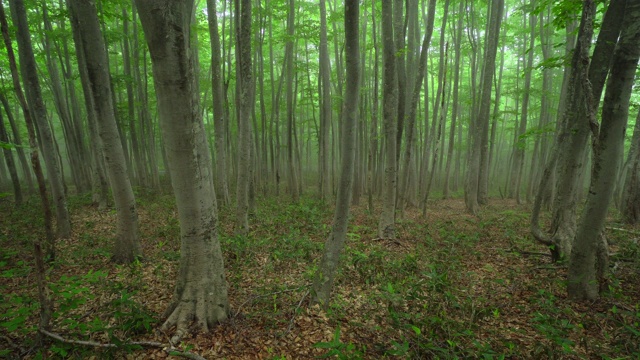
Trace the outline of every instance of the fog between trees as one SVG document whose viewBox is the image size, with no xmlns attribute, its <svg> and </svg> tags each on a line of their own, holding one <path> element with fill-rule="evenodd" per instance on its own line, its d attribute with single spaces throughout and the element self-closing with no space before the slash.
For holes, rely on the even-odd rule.
<svg viewBox="0 0 640 360">
<path fill-rule="evenodd" d="M 310 304 L 330 307 L 335 277 L 350 229 L 350 207 L 366 203 L 378 223 L 367 231 L 379 241 L 394 241 L 407 210 L 418 209 L 428 218 L 427 205 L 442 199 L 464 198 L 467 213 L 480 218 L 493 199 L 510 199 L 532 211 L 530 221 L 531 240 L 547 247 L 554 262 L 568 263 L 567 295 L 574 300 L 596 300 L 609 276 L 609 246 L 604 230 L 609 209 L 631 226 L 640 221 L 640 117 L 637 78 L 640 53 L 640 1 L 472 1 L 456 0 L 308 1 L 302 0 L 168 1 L 52 1 L 6 0 L 2 5 L 2 27 L 0 139 L 0 189 L 5 200 L 19 206 L 39 194 L 47 237 L 35 244 L 39 260 L 54 261 L 56 244 L 81 230 L 71 227 L 67 203 L 69 197 L 88 193 L 101 212 L 112 204 L 117 216 L 111 261 L 128 264 L 145 258 L 135 196 L 142 192 L 174 194 L 180 227 L 180 263 L 173 297 L 161 325 L 177 342 L 190 331 L 208 331 L 231 315 L 219 229 L 232 223 L 236 237 L 249 236 L 255 225 L 258 199 L 274 197 L 297 205 L 304 196 L 314 196 L 334 208 L 334 217 L 310 289 Z M 49 330 L 51 311 L 44 277 L 40 279 L 42 314 L 40 327 Z M 225 225 L 219 222 L 219 208 L 234 212 Z"/>
</svg>

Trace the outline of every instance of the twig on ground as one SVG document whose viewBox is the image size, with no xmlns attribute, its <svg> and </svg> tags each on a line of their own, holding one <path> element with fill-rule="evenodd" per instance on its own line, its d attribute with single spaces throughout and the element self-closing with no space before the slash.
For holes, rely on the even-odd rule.
<svg viewBox="0 0 640 360">
<path fill-rule="evenodd" d="M 13 342 L 12 339 L 6 336 L 2 335 L 0 335 L 0 339 L 13 348 L 19 351 L 21 354 L 25 352 L 25 350 L 21 347 Z"/>
<path fill-rule="evenodd" d="M 263 297 L 279 294 L 284 293 L 296 291 L 302 289 L 302 288 L 310 286 L 310 284 L 306 284 L 295 288 L 291 288 L 279 291 L 272 292 L 264 294 L 256 295 L 250 298 L 241 304 L 236 312 L 234 316 L 234 318 L 238 316 L 240 313 L 243 307 L 248 303 L 252 302 L 257 299 Z"/>
<path fill-rule="evenodd" d="M 532 269 L 539 270 L 557 270 L 558 268 L 557 266 L 551 265 L 540 265 L 542 266 L 537 266 Z"/>
<path fill-rule="evenodd" d="M 640 232 L 629 230 L 621 228 L 611 227 L 606 227 L 607 230 L 618 231 L 632 234 L 636 235 L 640 235 Z"/>
<path fill-rule="evenodd" d="M 293 315 L 290 320 L 287 330 L 282 336 L 286 336 L 291 330 L 293 326 L 294 320 L 297 313 L 297 312 L 301 306 L 302 303 L 307 296 L 310 292 L 310 290 L 307 290 L 303 295 L 294 311 Z"/>
<path fill-rule="evenodd" d="M 634 312 L 635 310 L 624 305 L 616 302 L 611 302 L 611 304 L 612 304 L 618 308 L 619 308 L 626 311 L 630 312 Z"/>
<path fill-rule="evenodd" d="M 170 355 L 182 357 L 194 360 L 206 360 L 203 356 L 186 351 L 182 351 L 172 346 L 157 342 L 144 341 L 140 342 L 130 342 L 119 345 L 111 343 L 102 343 L 91 341 L 68 339 L 63 338 L 61 335 L 43 329 L 39 329 L 40 333 L 63 343 L 94 347 L 103 348 L 116 348 L 120 346 L 135 345 L 147 347 L 161 348 L 165 352 Z"/>
<path fill-rule="evenodd" d="M 552 257 L 551 254 L 547 253 L 539 252 L 533 252 L 521 250 L 516 247 L 512 247 L 512 248 L 505 250 L 511 253 L 515 253 L 523 255 L 542 256 L 548 257 Z M 494 248 L 492 249 L 499 250 L 504 250 L 499 248 Z"/>
<path fill-rule="evenodd" d="M 521 251 L 517 250 L 513 252 L 517 252 L 523 255 L 541 256 L 552 257 L 551 254 L 545 253 L 537 252 Z"/>
<path fill-rule="evenodd" d="M 622 255 L 618 253 L 610 253 L 609 256 L 610 260 L 622 262 L 634 262 L 638 260 L 633 258 L 628 258 L 622 257 Z"/>
<path fill-rule="evenodd" d="M 389 238 L 373 238 L 372 241 L 384 241 L 390 243 L 406 248 L 409 248 L 398 240 L 397 239 Z"/>
</svg>

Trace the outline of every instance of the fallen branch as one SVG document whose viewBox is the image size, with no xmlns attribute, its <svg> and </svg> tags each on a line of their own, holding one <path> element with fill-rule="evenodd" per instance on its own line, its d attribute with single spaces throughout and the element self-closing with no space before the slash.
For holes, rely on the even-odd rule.
<svg viewBox="0 0 640 360">
<path fill-rule="evenodd" d="M 557 270 L 558 268 L 558 266 L 550 265 L 540 265 L 542 266 L 537 266 L 532 269 L 536 270 Z"/>
<path fill-rule="evenodd" d="M 610 227 L 606 227 L 607 230 L 618 231 L 628 233 L 635 235 L 640 235 L 640 232 L 629 230 L 621 228 Z"/>
<path fill-rule="evenodd" d="M 138 346 L 159 348 L 166 352 L 167 354 L 186 358 L 194 360 L 206 360 L 204 357 L 190 352 L 179 350 L 172 346 L 157 342 L 150 342 L 146 341 L 138 342 L 130 342 L 119 345 L 111 343 L 102 343 L 91 341 L 68 339 L 64 338 L 60 335 L 43 329 L 39 329 L 40 333 L 63 343 L 102 348 L 116 348 L 122 346 Z"/>
<path fill-rule="evenodd" d="M 639 260 L 632 258 L 630 258 L 622 257 L 622 255 L 618 253 L 613 253 L 609 255 L 609 257 L 612 261 L 627 262 L 635 262 Z"/>
<path fill-rule="evenodd" d="M 13 342 L 12 339 L 6 336 L 2 335 L 0 335 L 0 339 L 2 340 L 7 344 L 16 350 L 18 350 L 21 354 L 26 352 L 25 351 L 22 347 L 21 347 Z"/>
<path fill-rule="evenodd" d="M 535 252 L 523 251 L 516 250 L 515 252 L 519 253 L 523 255 L 527 255 L 538 256 L 552 257 L 552 255 L 548 253 Z"/>
<path fill-rule="evenodd" d="M 297 306 L 294 311 L 293 315 L 290 320 L 287 330 L 282 336 L 286 336 L 291 330 L 292 329 L 295 317 L 295 316 L 301 305 L 304 300 L 310 292 L 310 290 L 307 290 L 300 300 Z"/>
<path fill-rule="evenodd" d="M 240 305 L 234 316 L 234 318 L 238 316 L 245 305 L 259 298 L 278 294 L 296 291 L 301 289 L 305 287 L 309 287 L 311 285 L 309 284 L 305 284 L 307 285 L 303 285 L 296 288 L 292 288 L 274 292 L 272 292 L 264 294 L 256 295 L 247 300 Z"/>
<path fill-rule="evenodd" d="M 539 256 L 552 257 L 552 255 L 548 253 L 537 252 L 533 252 L 521 250 L 514 246 L 512 248 L 505 250 L 511 253 L 513 253 L 523 255 Z M 492 248 L 490 249 L 497 250 L 503 250 L 505 249 L 497 248 Z"/>
</svg>

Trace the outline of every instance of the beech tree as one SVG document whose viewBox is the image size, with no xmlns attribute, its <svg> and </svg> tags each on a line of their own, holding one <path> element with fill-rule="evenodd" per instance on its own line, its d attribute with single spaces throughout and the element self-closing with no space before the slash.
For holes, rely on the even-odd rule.
<svg viewBox="0 0 640 360">
<path fill-rule="evenodd" d="M 483 137 L 488 136 L 489 125 L 489 117 L 491 102 L 491 89 L 492 81 L 495 71 L 495 59 L 497 51 L 500 28 L 504 6 L 504 0 L 491 0 L 491 15 L 488 26 L 489 30 L 486 35 L 482 79 L 482 88 L 479 111 L 477 115 L 472 121 L 472 143 L 469 149 L 469 163 L 467 173 L 467 178 L 465 188 L 465 199 L 467 210 L 474 215 L 478 213 L 479 191 L 479 185 L 482 171 L 487 169 L 481 168 L 481 158 L 485 152 L 488 154 L 488 149 L 484 146 Z"/>
<path fill-rule="evenodd" d="M 395 238 L 395 213 L 397 182 L 397 168 L 396 147 L 398 96 L 397 74 L 396 67 L 396 49 L 394 39 L 393 16 L 393 0 L 382 0 L 382 7 L 383 65 L 383 113 L 385 157 L 383 205 L 378 228 L 378 237 L 383 238 Z"/>
<path fill-rule="evenodd" d="M 110 78 L 107 63 L 107 56 L 96 8 L 94 2 L 83 0 L 69 0 L 71 16 L 74 31 L 78 32 L 77 38 L 82 42 L 76 47 L 82 50 L 90 86 L 90 94 L 93 98 L 92 104 L 96 113 L 96 121 L 107 172 L 116 208 L 118 220 L 116 238 L 113 254 L 113 261 L 120 263 L 131 263 L 143 254 L 139 238 L 138 219 L 135 199 L 128 174 L 120 137 L 117 128 L 112 101 Z"/>
<path fill-rule="evenodd" d="M 228 119 L 226 117 L 224 107 L 224 99 L 222 66 L 220 37 L 218 28 L 216 0 L 207 0 L 208 19 L 211 47 L 211 61 L 213 110 L 215 133 L 214 148 L 215 146 L 215 162 L 216 166 L 215 183 L 217 197 L 219 205 L 225 205 L 230 202 L 227 178 L 227 168 L 226 143 L 225 138 L 227 130 Z"/>
<path fill-rule="evenodd" d="M 582 300 L 592 300 L 598 297 L 601 280 L 608 266 L 607 260 L 608 250 L 603 243 L 602 235 L 605 219 L 615 186 L 616 180 L 624 149 L 625 130 L 629 114 L 630 99 L 640 57 L 640 1 L 628 0 L 625 8 L 620 35 L 612 60 L 611 69 L 607 82 L 602 111 L 602 120 L 599 130 L 598 139 L 593 149 L 593 161 L 591 181 L 585 209 L 577 231 L 570 259 L 567 286 L 568 295 L 572 298 Z M 591 100 L 587 102 L 587 114 L 591 123 L 595 123 L 595 101 Z M 591 86 L 587 82 L 585 86 Z"/>
<path fill-rule="evenodd" d="M 175 341 L 179 339 L 190 329 L 193 321 L 196 329 L 208 331 L 212 326 L 227 319 L 228 303 L 222 254 L 217 232 L 217 210 L 207 138 L 199 106 L 199 95 L 195 88 L 194 70 L 190 55 L 190 32 L 194 1 L 177 2 L 170 0 L 135 0 L 152 60 L 155 89 L 157 94 L 161 128 L 179 216 L 181 240 L 181 256 L 174 297 L 165 314 L 167 318 L 162 327 L 165 331 L 176 325 Z"/>
<path fill-rule="evenodd" d="M 332 287 L 346 237 L 349 218 L 354 168 L 356 124 L 358 117 L 358 113 L 360 94 L 360 81 L 349 81 L 345 88 L 345 99 L 343 107 L 343 119 L 341 128 L 342 153 L 340 183 L 338 190 L 331 234 L 325 243 L 325 250 L 314 279 L 313 290 L 313 302 L 328 306 Z M 358 79 L 360 75 L 359 63 L 360 59 L 359 24 L 359 0 L 346 0 L 344 21 L 345 31 L 345 47 L 346 77 L 353 79 Z"/>
<path fill-rule="evenodd" d="M 51 188 L 56 217 L 57 237 L 62 238 L 67 238 L 71 236 L 71 225 L 64 188 L 64 180 L 60 171 L 59 159 L 55 157 L 57 153 L 51 128 L 47 118 L 47 111 L 42 96 L 42 91 L 31 40 L 31 34 L 27 23 L 26 8 L 23 0 L 10 0 L 11 10 L 16 28 L 16 36 L 23 80 L 26 85 L 26 96 L 32 116 L 37 126 L 40 143 L 43 149 L 43 156 L 48 178 Z"/>
<path fill-rule="evenodd" d="M 588 50 L 583 47 L 590 46 L 593 30 L 586 21 L 592 21 L 596 6 L 591 2 L 584 3 L 576 47 L 572 56 L 564 103 L 561 107 L 562 114 L 558 126 L 558 133 L 555 140 L 554 149 L 546 165 L 535 201 L 531 219 L 532 235 L 540 242 L 550 247 L 553 259 L 569 258 L 576 232 L 578 197 L 581 191 L 580 179 L 584 170 L 585 152 L 589 137 L 597 126 L 596 122 L 586 122 L 587 110 L 584 105 L 591 97 L 594 102 L 592 111 L 596 111 L 610 66 L 611 60 L 621 28 L 620 16 L 624 13 L 626 0 L 613 0 L 605 14 L 592 56 L 589 62 Z M 550 236 L 541 231 L 539 225 L 539 216 L 542 204 L 549 182 L 553 178 L 552 173 L 556 173 L 555 196 L 552 205 L 552 218 Z M 587 81 L 592 85 L 588 88 L 582 85 Z"/>
</svg>

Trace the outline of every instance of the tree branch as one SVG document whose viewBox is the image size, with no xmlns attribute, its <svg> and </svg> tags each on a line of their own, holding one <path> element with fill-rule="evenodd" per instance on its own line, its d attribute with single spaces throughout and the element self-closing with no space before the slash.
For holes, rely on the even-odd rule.
<svg viewBox="0 0 640 360">
<path fill-rule="evenodd" d="M 40 333 L 63 343 L 94 347 L 103 348 L 116 348 L 123 345 L 135 345 L 147 347 L 161 348 L 165 352 L 170 355 L 182 357 L 195 360 L 206 360 L 204 357 L 190 352 L 180 350 L 172 346 L 157 342 L 144 341 L 123 343 L 122 345 L 118 345 L 111 343 L 102 343 L 91 341 L 68 339 L 64 338 L 59 334 L 42 329 L 38 329 Z"/>
</svg>

